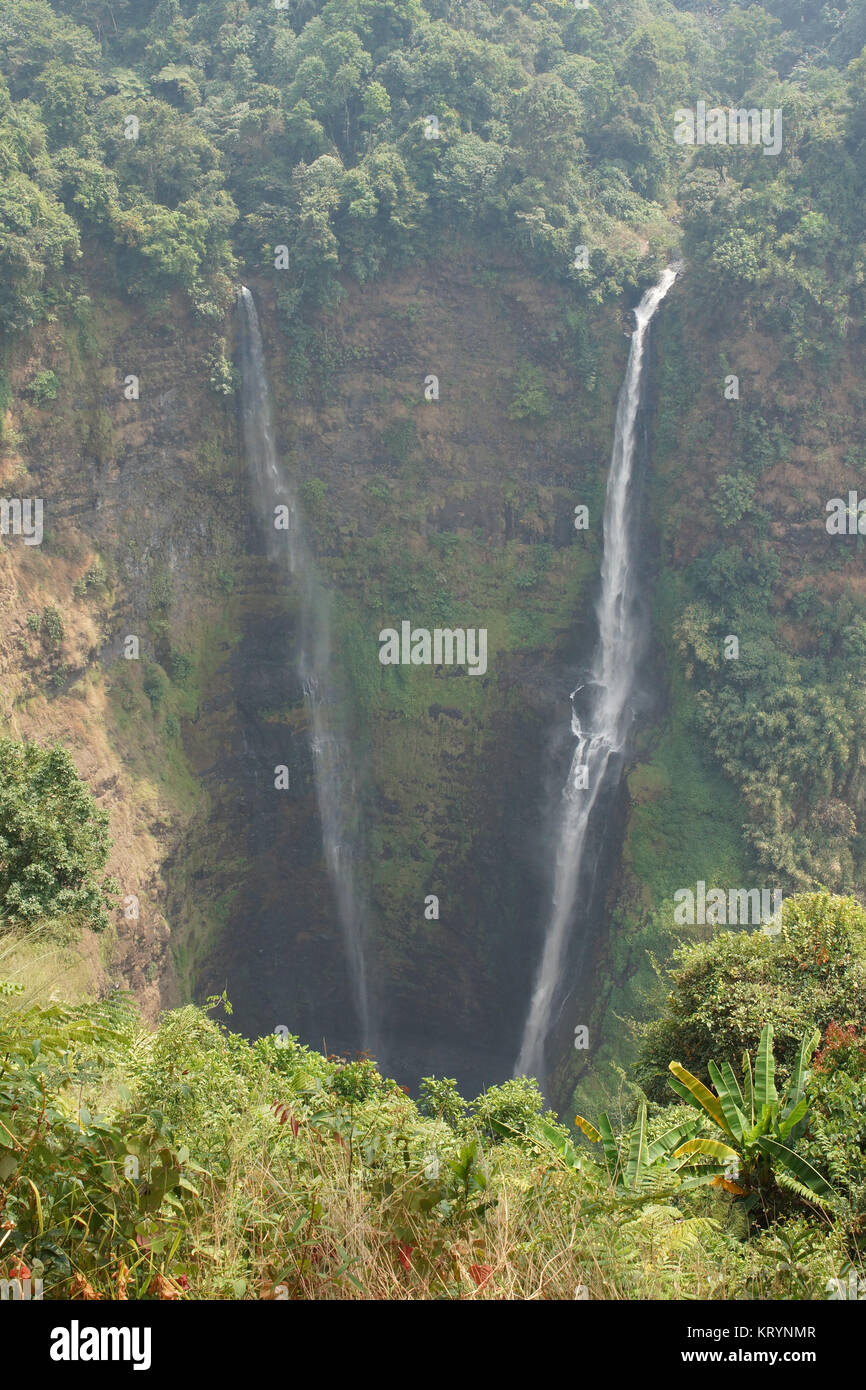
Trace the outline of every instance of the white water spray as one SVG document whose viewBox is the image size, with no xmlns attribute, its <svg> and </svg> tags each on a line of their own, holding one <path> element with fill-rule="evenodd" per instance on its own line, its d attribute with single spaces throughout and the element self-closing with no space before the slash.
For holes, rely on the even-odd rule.
<svg viewBox="0 0 866 1390">
<path fill-rule="evenodd" d="M 646 292 L 634 312 L 637 323 L 618 400 L 613 445 L 604 512 L 601 589 L 597 606 L 598 637 L 589 685 L 590 709 L 583 728 L 573 701 L 581 688 L 572 693 L 571 728 L 577 742 L 563 796 L 563 807 L 555 866 L 552 907 L 515 1073 L 545 1079 L 545 1045 L 558 993 L 569 929 L 573 917 L 590 820 L 601 791 L 619 771 L 632 722 L 631 698 L 643 635 L 636 602 L 636 571 L 633 562 L 634 525 L 629 508 L 646 334 L 652 318 L 676 278 L 677 268 L 667 268 L 656 286 Z"/>
<path fill-rule="evenodd" d="M 250 290 L 242 285 L 238 294 L 242 318 L 242 413 L 245 447 L 256 495 L 264 517 L 269 557 L 287 565 L 292 580 L 300 586 L 300 627 L 297 668 L 309 714 L 316 787 L 326 864 L 335 895 L 346 951 L 363 1048 L 371 1047 L 371 1021 L 364 952 L 364 912 L 356 880 L 353 856 L 353 839 L 348 820 L 356 800 L 347 756 L 335 725 L 336 702 L 330 689 L 330 607 L 303 531 L 303 519 L 293 488 L 279 464 L 274 439 L 271 402 L 260 329 L 254 300 Z M 273 524 L 276 507 L 286 507 L 289 519 L 288 529 L 277 530 Z"/>
</svg>

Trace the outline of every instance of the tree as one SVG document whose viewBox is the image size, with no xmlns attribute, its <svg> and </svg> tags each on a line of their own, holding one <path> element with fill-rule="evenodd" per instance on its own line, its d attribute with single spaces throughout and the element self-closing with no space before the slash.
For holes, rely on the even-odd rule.
<svg viewBox="0 0 866 1390">
<path fill-rule="evenodd" d="M 670 976 L 672 984 L 660 1017 L 644 1027 L 639 1077 L 650 1098 L 665 1099 L 669 1057 L 676 1057 L 705 1083 L 709 1078 L 709 1060 L 718 1055 L 733 1059 L 756 1047 L 765 1023 L 771 1023 L 778 1041 L 780 1063 L 784 1071 L 792 1067 L 804 1030 L 826 1029 L 830 1023 L 866 1025 L 866 912 L 854 898 L 834 897 L 825 891 L 792 896 L 783 902 L 781 930 L 778 934 L 720 931 L 710 940 L 681 948 Z"/>
<path fill-rule="evenodd" d="M 97 808 L 85 783 L 80 779 L 70 755 L 60 746 L 44 748 L 32 742 L 18 743 L 8 738 L 0 739 L 0 920 L 15 926 L 36 925 L 58 919 L 99 930 L 108 924 L 104 895 L 107 885 L 96 880 L 109 855 L 108 812 Z"/>
</svg>

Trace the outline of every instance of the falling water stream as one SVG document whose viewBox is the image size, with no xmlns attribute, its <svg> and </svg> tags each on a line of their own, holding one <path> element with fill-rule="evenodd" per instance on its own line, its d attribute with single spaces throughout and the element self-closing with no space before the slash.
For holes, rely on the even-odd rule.
<svg viewBox="0 0 866 1390">
<path fill-rule="evenodd" d="M 303 516 L 292 486 L 278 460 L 274 438 L 271 401 L 258 316 L 251 291 L 242 285 L 238 294 L 241 313 L 241 403 L 245 450 L 257 502 L 263 518 L 269 558 L 285 566 L 291 582 L 299 587 L 301 620 L 297 654 L 297 670 L 310 720 L 310 737 L 325 858 L 336 901 L 358 1019 L 361 1048 L 372 1047 L 370 1008 L 364 950 L 365 913 L 355 870 L 355 840 L 350 827 L 356 799 L 347 752 L 337 721 L 337 703 L 331 676 L 330 629 L 330 604 L 304 533 Z M 278 529 L 275 520 L 279 507 L 288 518 L 288 526 Z"/>
<path fill-rule="evenodd" d="M 602 791 L 618 784 L 633 718 L 632 700 L 637 669 L 643 645 L 643 630 L 638 602 L 633 477 L 647 330 L 655 313 L 676 278 L 677 268 L 666 269 L 657 285 L 645 293 L 635 310 L 636 324 L 617 407 L 614 438 L 604 512 L 601 588 L 597 606 L 598 636 L 589 679 L 571 694 L 571 727 L 576 743 L 562 801 L 551 909 L 515 1073 L 545 1078 L 545 1043 L 553 1021 L 553 1010 L 560 996 L 563 967 L 581 881 L 589 828 Z"/>
</svg>

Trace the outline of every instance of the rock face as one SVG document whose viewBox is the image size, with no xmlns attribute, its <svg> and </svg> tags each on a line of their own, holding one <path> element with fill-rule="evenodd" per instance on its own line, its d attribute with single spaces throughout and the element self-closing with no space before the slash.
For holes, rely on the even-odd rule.
<svg viewBox="0 0 866 1390">
<path fill-rule="evenodd" d="M 568 763 L 569 693 L 582 652 L 593 639 L 592 599 L 603 488 L 621 360 L 611 363 L 598 390 L 590 391 L 574 359 L 574 327 L 563 323 L 554 294 L 522 279 L 517 266 L 502 262 L 479 287 L 479 268 L 468 259 L 349 293 L 311 355 L 330 364 L 298 401 L 286 385 L 285 343 L 269 313 L 270 285 L 253 284 L 262 316 L 287 465 L 298 482 L 321 566 L 335 594 L 334 660 L 344 671 L 349 732 L 359 787 L 358 830 L 364 844 L 369 917 L 368 961 L 380 1056 L 405 1081 L 433 1072 L 454 1075 L 469 1092 L 512 1074 L 550 889 L 548 860 L 563 766 Z M 346 981 L 321 975 L 321 901 L 299 922 L 298 903 L 258 891 L 263 958 L 273 963 L 265 986 L 243 954 L 252 933 L 241 917 L 230 921 L 219 960 L 228 979 L 250 978 L 252 989 L 235 1014 L 251 1032 L 313 1011 L 307 1036 L 346 1048 Z M 478 677 L 451 666 L 382 666 L 379 632 L 406 622 L 420 628 L 486 628 L 489 669 Z M 262 884 L 282 883 L 283 849 L 275 839 L 259 853 Z M 293 937 L 289 959 L 310 960 L 316 986 L 285 968 L 284 946 Z M 591 505 L 590 535 L 575 531 L 571 515 L 579 502 Z M 619 335 L 600 326 L 599 338 L 622 352 Z M 283 717 L 292 730 L 301 715 L 296 702 Z M 424 396 L 431 375 L 438 379 L 439 400 Z M 261 816 L 273 816 L 266 791 Z"/>
<path fill-rule="evenodd" d="M 350 291 L 329 322 L 311 326 L 305 382 L 274 314 L 274 285 L 252 282 L 262 314 L 283 457 L 297 482 L 320 566 L 335 600 L 334 660 L 340 669 L 359 791 L 356 822 L 364 848 L 369 967 L 383 1063 L 403 1081 L 443 1071 L 471 1090 L 511 1074 L 549 890 L 550 823 L 567 750 L 569 685 L 592 638 L 592 598 L 612 415 L 626 347 L 611 313 L 563 314 L 554 289 L 524 279 L 517 264 L 467 256 Z M 118 910 L 116 940 L 105 945 L 107 979 L 133 988 L 149 1010 L 226 989 L 242 1032 L 269 1031 L 280 1025 L 333 1052 L 357 1048 L 342 942 L 321 847 L 306 713 L 294 666 L 298 598 L 267 558 L 248 492 L 234 402 L 208 391 L 207 359 L 213 335 L 176 302 L 158 320 L 100 294 L 94 266 L 85 326 L 41 329 L 12 371 L 19 461 L 6 449 L 4 489 L 45 498 L 46 540 L 40 548 L 3 543 L 3 704 L 8 726 L 20 736 L 64 739 L 112 820 L 114 872 L 139 916 Z M 454 667 L 382 667 L 378 631 L 405 620 L 422 627 L 482 627 L 488 631 L 488 670 L 476 678 Z M 51 652 L 28 629 L 26 617 L 50 603 L 62 612 L 66 632 Z M 55 402 L 37 410 L 20 392 L 34 370 L 53 368 L 62 386 Z M 578 503 L 590 506 L 590 530 L 576 532 L 571 519 Z M 139 377 L 139 400 L 123 399 L 127 374 Z M 289 790 L 274 787 L 276 766 L 290 767 Z M 438 376 L 439 400 L 425 400 L 425 378 Z M 126 657 L 129 637 L 138 637 L 138 660 Z"/>
</svg>

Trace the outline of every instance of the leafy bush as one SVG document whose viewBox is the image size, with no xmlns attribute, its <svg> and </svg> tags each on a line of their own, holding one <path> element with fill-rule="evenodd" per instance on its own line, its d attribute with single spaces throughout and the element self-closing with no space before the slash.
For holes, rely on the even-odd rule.
<svg viewBox="0 0 866 1390">
<path fill-rule="evenodd" d="M 783 1073 L 792 1066 L 804 1031 L 818 1027 L 822 1032 L 832 1023 L 866 1027 L 866 912 L 855 899 L 835 897 L 823 891 L 784 900 L 779 934 L 720 931 L 709 941 L 683 947 L 677 954 L 678 963 L 670 973 L 672 985 L 660 1017 L 645 1026 L 639 1077 L 649 1096 L 663 1101 L 667 1090 L 668 1059 L 678 1058 L 705 1083 L 709 1079 L 708 1062 L 717 1056 L 735 1060 L 756 1047 L 765 1023 L 773 1024 Z"/>
<path fill-rule="evenodd" d="M 187 1203 L 197 1194 L 190 1176 L 197 1168 L 185 1151 L 175 1149 L 163 1116 L 110 1100 L 108 1110 L 93 1107 L 92 1090 L 129 1040 L 134 1014 L 122 1002 L 76 1010 L 64 1005 L 17 1007 L 17 1001 L 0 990 L 0 1107 L 4 1117 L 0 1138 L 0 1210 L 4 1218 L 4 1256 L 13 1258 L 13 1266 L 43 1280 L 45 1297 L 178 1297 L 183 1284 L 170 1276 Z"/>
<path fill-rule="evenodd" d="M 192 659 L 188 653 L 181 651 L 172 651 L 170 661 L 170 671 L 171 679 L 177 686 L 184 686 L 192 673 L 193 666 Z"/>
<path fill-rule="evenodd" d="M 226 396 L 231 395 L 235 389 L 235 382 L 233 369 L 226 356 L 225 350 L 226 346 L 224 338 L 215 338 L 212 344 L 207 363 L 208 371 L 208 380 L 210 389 L 219 395 Z"/>
<path fill-rule="evenodd" d="M 59 387 L 59 382 L 55 373 L 51 369 L 46 369 L 35 374 L 28 383 L 25 389 L 36 406 L 41 406 L 56 399 Z"/>
<path fill-rule="evenodd" d="M 416 425 L 414 419 L 410 416 L 398 418 L 392 421 L 383 432 L 383 445 L 386 453 L 393 457 L 400 465 L 405 464 L 417 448 L 418 442 Z M 372 492 L 373 484 L 367 489 Z"/>
<path fill-rule="evenodd" d="M 60 612 L 53 605 L 47 605 L 43 611 L 40 627 L 43 642 L 46 647 L 56 649 L 61 645 L 65 637 L 65 626 Z"/>
<path fill-rule="evenodd" d="M 489 1088 L 473 1102 L 471 1109 L 473 1119 L 483 1134 L 493 1138 L 500 1136 L 504 1129 L 513 1135 L 531 1135 L 538 1132 L 542 1116 L 552 1121 L 556 1117 L 550 1112 L 544 1112 L 544 1099 L 537 1082 L 533 1078 L 519 1077 Z"/>
<path fill-rule="evenodd" d="M 66 918 L 78 925 L 101 929 L 108 925 L 103 889 L 96 876 L 104 868 L 109 851 L 108 814 L 95 805 L 69 754 L 59 746 L 48 748 L 3 738 L 0 742 L 0 919 L 13 925 L 32 924 Z"/>
<path fill-rule="evenodd" d="M 418 1107 L 420 1114 L 444 1121 L 451 1129 L 460 1132 L 466 1124 L 467 1105 L 460 1093 L 455 1079 L 427 1077 L 422 1079 L 419 1089 Z"/>
<path fill-rule="evenodd" d="M 507 412 L 510 419 L 515 420 L 529 419 L 539 421 L 546 419 L 551 413 L 552 406 L 544 382 L 544 375 L 539 368 L 528 362 L 522 362 L 517 370 L 512 385 L 512 399 Z"/>
</svg>

